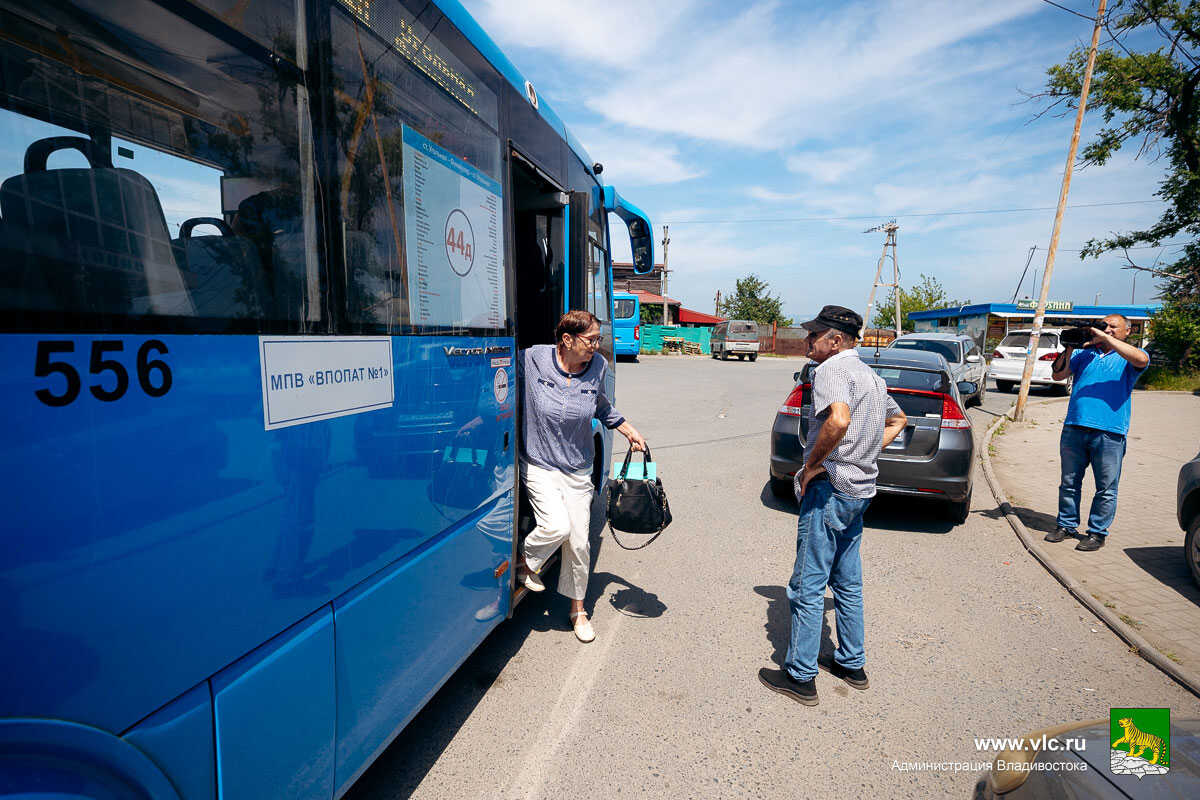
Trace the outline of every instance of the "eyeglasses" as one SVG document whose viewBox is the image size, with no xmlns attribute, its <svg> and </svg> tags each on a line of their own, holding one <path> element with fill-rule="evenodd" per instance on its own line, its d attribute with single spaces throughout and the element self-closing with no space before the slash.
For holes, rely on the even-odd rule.
<svg viewBox="0 0 1200 800">
<path fill-rule="evenodd" d="M 584 342 L 590 346 L 595 347 L 599 345 L 603 338 L 603 334 L 599 334 L 589 337 L 585 336 L 575 335 L 576 339 Z"/>
</svg>

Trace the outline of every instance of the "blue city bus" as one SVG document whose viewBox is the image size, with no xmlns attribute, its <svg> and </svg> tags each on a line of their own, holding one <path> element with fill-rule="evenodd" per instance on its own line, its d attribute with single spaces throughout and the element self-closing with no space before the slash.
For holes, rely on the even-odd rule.
<svg viewBox="0 0 1200 800">
<path fill-rule="evenodd" d="M 4 516 L 0 568 L 0 796 L 195 798 L 339 798 L 483 639 L 513 611 L 519 520 L 517 351 L 550 340 L 560 314 L 585 307 L 603 320 L 605 357 L 612 360 L 610 213 L 626 225 L 637 270 L 653 265 L 651 223 L 609 185 L 551 108 L 455 0 L 0 0 L 0 399 L 11 420 L 2 448 Z M 597 476 L 611 454 L 611 440 L 598 428 Z"/>
<path fill-rule="evenodd" d="M 640 337 L 640 301 L 637 294 L 617 292 L 613 296 L 613 330 L 614 352 L 616 356 L 632 356 L 635 361 L 640 353 L 641 342 Z"/>
</svg>

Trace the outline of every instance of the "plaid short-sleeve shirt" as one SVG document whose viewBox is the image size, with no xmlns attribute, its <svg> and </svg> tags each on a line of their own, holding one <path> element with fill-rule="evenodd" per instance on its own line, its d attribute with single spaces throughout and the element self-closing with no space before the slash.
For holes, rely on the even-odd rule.
<svg viewBox="0 0 1200 800">
<path fill-rule="evenodd" d="M 810 454 L 833 402 L 845 403 L 850 409 L 850 425 L 842 441 L 832 450 L 823 463 L 833 488 L 847 496 L 863 499 L 873 497 L 876 492 L 875 484 L 878 473 L 877 461 L 881 448 L 886 419 L 902 413 L 894 399 L 888 394 L 883 379 L 862 361 L 855 350 L 847 350 L 834 355 L 818 366 L 812 374 L 812 400 L 805 451 Z M 800 473 L 796 473 L 796 481 L 798 489 Z"/>
</svg>

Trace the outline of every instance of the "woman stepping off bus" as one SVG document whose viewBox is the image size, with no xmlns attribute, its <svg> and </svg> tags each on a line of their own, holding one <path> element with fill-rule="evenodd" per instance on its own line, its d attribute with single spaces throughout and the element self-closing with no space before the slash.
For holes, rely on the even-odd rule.
<svg viewBox="0 0 1200 800">
<path fill-rule="evenodd" d="M 524 539 L 521 579 L 529 590 L 539 592 L 545 588 L 538 574 L 548 559 L 561 545 L 563 552 L 558 591 L 571 599 L 570 617 L 576 636 L 583 642 L 591 642 L 596 636 L 584 607 L 590 560 L 589 528 L 591 504 L 594 490 L 591 478 L 595 452 L 591 423 L 593 417 L 625 436 L 635 452 L 645 448 L 645 439 L 610 403 L 604 393 L 607 361 L 595 351 L 603 338 L 598 319 L 588 311 L 574 309 L 563 316 L 556 326 L 554 345 L 536 345 L 521 351 L 519 365 L 523 386 L 523 429 L 520 470 L 537 526 Z"/>
</svg>

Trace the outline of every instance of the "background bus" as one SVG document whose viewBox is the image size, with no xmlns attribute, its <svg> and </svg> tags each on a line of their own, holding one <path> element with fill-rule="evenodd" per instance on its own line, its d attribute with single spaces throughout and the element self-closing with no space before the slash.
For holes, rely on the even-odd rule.
<svg viewBox="0 0 1200 800">
<path fill-rule="evenodd" d="M 630 356 L 636 361 L 640 351 L 640 301 L 637 295 L 629 293 L 615 293 L 613 301 L 613 327 L 614 355 L 619 356 Z"/>
<path fill-rule="evenodd" d="M 339 797 L 512 607 L 518 524 L 516 355 L 521 347 L 550 340 L 563 310 L 586 307 L 603 320 L 606 358 L 612 360 L 609 211 L 625 220 L 639 270 L 653 263 L 649 221 L 595 177 L 599 171 L 546 103 L 456 2 L 415 0 L 193 0 L 0 0 L 0 399 L 10 421 L 3 445 L 5 522 L 0 539 L 0 790 L 107 797 Z M 611 440 L 598 430 L 598 462 L 607 461 Z"/>
</svg>

